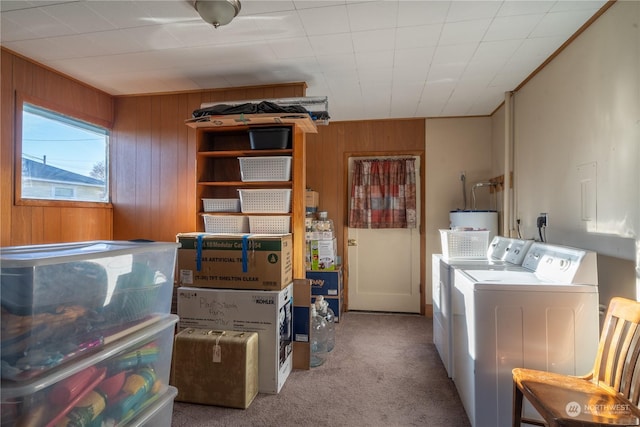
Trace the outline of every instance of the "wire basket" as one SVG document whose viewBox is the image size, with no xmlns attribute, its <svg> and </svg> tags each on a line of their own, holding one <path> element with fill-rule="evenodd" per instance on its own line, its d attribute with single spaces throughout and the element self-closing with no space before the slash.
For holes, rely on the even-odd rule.
<svg viewBox="0 0 640 427">
<path fill-rule="evenodd" d="M 240 212 L 240 200 L 236 198 L 234 199 L 218 199 L 202 198 L 204 212 Z"/>
<path fill-rule="evenodd" d="M 249 233 L 249 226 L 248 217 L 237 215 L 209 215 L 205 214 L 203 215 L 205 227 L 205 232 L 210 233 Z"/>
<path fill-rule="evenodd" d="M 267 181 L 290 181 L 291 177 L 291 166 L 292 156 L 270 156 L 268 157 L 239 157 L 241 176 L 242 182 Z"/>
<path fill-rule="evenodd" d="M 468 231 L 440 230 L 443 256 L 445 258 L 479 259 L 486 258 L 489 241 L 489 230 Z"/>
<path fill-rule="evenodd" d="M 286 234 L 290 232 L 290 216 L 249 216 L 249 227 L 250 233 L 263 234 Z"/>
<path fill-rule="evenodd" d="M 239 189 L 241 205 L 241 212 L 246 213 L 289 213 L 291 204 L 291 189 Z"/>
</svg>

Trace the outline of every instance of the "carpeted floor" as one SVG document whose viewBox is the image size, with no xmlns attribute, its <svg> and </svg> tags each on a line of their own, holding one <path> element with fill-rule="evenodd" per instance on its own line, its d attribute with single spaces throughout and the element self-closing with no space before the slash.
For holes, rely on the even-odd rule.
<svg viewBox="0 0 640 427">
<path fill-rule="evenodd" d="M 448 378 L 432 341 L 432 322 L 430 318 L 414 315 L 347 312 L 336 326 L 336 345 L 324 365 L 310 370 L 294 370 L 278 395 L 259 394 L 248 409 L 244 410 L 174 402 L 172 427 L 227 426 L 241 427 L 276 426 L 280 427 L 293 426 L 439 426 L 466 427 L 469 423 L 452 381 Z"/>
</svg>

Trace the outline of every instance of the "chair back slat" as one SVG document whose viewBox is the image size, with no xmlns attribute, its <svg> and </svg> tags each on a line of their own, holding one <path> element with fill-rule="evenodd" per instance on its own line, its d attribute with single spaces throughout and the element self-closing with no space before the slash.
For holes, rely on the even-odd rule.
<svg viewBox="0 0 640 427">
<path fill-rule="evenodd" d="M 630 401 L 636 405 L 638 405 L 640 398 L 640 329 L 639 327 L 634 335 L 634 338 L 631 344 L 631 351 L 629 352 L 629 356 L 625 374 L 623 378 L 623 383 L 621 387 L 621 391 L 625 397 L 627 397 Z"/>
<path fill-rule="evenodd" d="M 640 369 L 638 365 L 640 361 L 640 330 L 638 326 L 640 322 L 640 303 L 614 297 L 611 302 L 606 316 L 598 350 L 598 354 L 594 366 L 594 380 L 621 393 L 636 405 L 640 397 Z"/>
</svg>

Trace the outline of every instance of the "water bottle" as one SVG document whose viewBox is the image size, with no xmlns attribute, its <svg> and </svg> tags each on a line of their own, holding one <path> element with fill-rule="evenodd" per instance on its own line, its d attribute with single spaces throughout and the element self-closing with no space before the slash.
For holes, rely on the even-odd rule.
<svg viewBox="0 0 640 427">
<path fill-rule="evenodd" d="M 329 306 L 328 300 L 327 302 L 322 295 L 317 296 L 315 303 L 317 313 L 324 318 L 327 323 L 328 336 L 327 339 L 327 351 L 330 352 L 334 349 L 335 345 L 335 314 Z"/>
<path fill-rule="evenodd" d="M 325 362 L 327 354 L 327 336 L 328 332 L 327 323 L 324 318 L 319 315 L 316 310 L 315 304 L 311 304 L 311 321 L 310 336 L 311 354 L 310 367 L 316 367 L 321 365 Z"/>
</svg>

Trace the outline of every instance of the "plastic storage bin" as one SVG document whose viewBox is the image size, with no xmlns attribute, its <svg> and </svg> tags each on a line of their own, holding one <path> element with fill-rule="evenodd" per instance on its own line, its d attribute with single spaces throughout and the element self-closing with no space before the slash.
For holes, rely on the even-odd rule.
<svg viewBox="0 0 640 427">
<path fill-rule="evenodd" d="M 176 256 L 178 243 L 111 241 L 94 241 L 74 243 L 0 248 L 0 269 L 2 317 L 0 330 L 2 369 L 2 380 L 25 381 L 49 371 L 136 329 L 155 315 L 170 313 Z"/>
<path fill-rule="evenodd" d="M 81 420 L 74 425 L 102 425 L 126 426 L 168 390 L 174 332 L 178 316 L 167 314 L 146 328 L 114 342 L 68 366 L 53 370 L 43 377 L 27 382 L 2 384 L 2 426 L 27 425 L 31 427 L 64 424 L 64 420 Z"/>
<path fill-rule="evenodd" d="M 218 199 L 202 198 L 204 212 L 240 212 L 240 199 Z"/>
<path fill-rule="evenodd" d="M 250 144 L 251 149 L 259 150 L 262 149 L 285 149 L 289 147 L 289 141 L 290 129 L 287 127 L 257 127 L 249 130 Z"/>
<path fill-rule="evenodd" d="M 249 216 L 249 232 L 257 234 L 286 234 L 290 232 L 290 216 Z"/>
<path fill-rule="evenodd" d="M 486 258 L 489 244 L 489 230 L 468 231 L 440 230 L 443 257 L 449 259 L 457 258 L 462 259 L 479 259 Z"/>
<path fill-rule="evenodd" d="M 275 181 L 290 181 L 291 177 L 291 168 L 292 156 L 272 156 L 268 157 L 238 157 L 241 174 L 241 181 L 246 182 Z"/>
<path fill-rule="evenodd" d="M 169 386 L 166 392 L 161 395 L 152 403 L 139 415 L 129 423 L 128 422 L 127 427 L 140 427 L 144 426 L 153 427 L 171 427 L 172 422 L 173 408 L 174 402 L 177 395 L 177 390 L 175 387 Z"/>
<path fill-rule="evenodd" d="M 233 216 L 229 215 L 211 215 L 205 214 L 203 215 L 205 226 L 205 232 L 210 233 L 249 233 L 249 220 L 246 216 L 236 215 Z"/>
<path fill-rule="evenodd" d="M 241 211 L 244 213 L 289 213 L 291 204 L 291 189 L 238 189 L 241 202 Z"/>
</svg>

